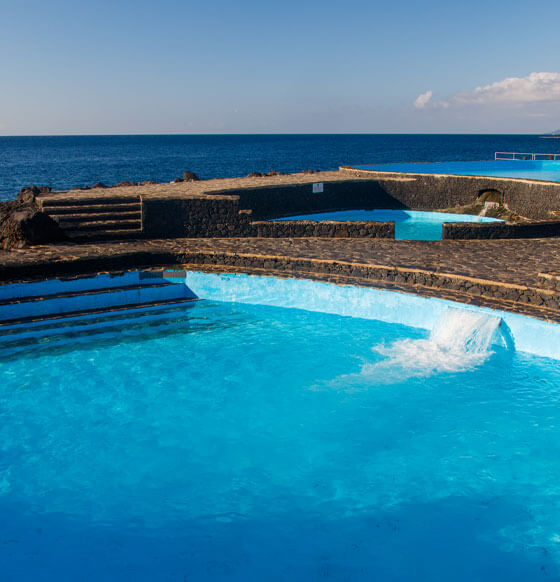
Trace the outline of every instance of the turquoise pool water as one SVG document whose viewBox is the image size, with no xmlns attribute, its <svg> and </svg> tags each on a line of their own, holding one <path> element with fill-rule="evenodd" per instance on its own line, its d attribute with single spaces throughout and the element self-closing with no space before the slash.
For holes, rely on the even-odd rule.
<svg viewBox="0 0 560 582">
<path fill-rule="evenodd" d="M 276 220 L 351 221 L 366 221 L 395 222 L 395 238 L 406 240 L 442 240 L 442 223 L 447 222 L 502 222 L 498 219 L 471 215 L 420 211 L 402 210 L 376 209 L 374 210 L 351 210 L 309 214 L 281 218 Z"/>
<path fill-rule="evenodd" d="M 518 160 L 514 161 L 506 160 L 497 160 L 493 161 L 459 162 L 404 163 L 398 164 L 377 164 L 353 166 L 358 169 L 385 172 L 393 172 L 439 174 L 499 177 L 538 180 L 560 182 L 560 161 L 536 160 Z"/>
<path fill-rule="evenodd" d="M 552 580 L 560 576 L 560 405 L 560 362 L 513 349 L 524 345 L 514 316 L 505 323 L 498 312 L 463 310 L 394 293 L 376 292 L 367 308 L 370 317 L 432 319 L 432 331 L 399 323 L 270 306 L 207 300 L 167 311 L 164 318 L 150 319 L 133 312 L 89 338 L 70 329 L 10 348 L 5 337 L 0 358 L 0 560 L 3 580 L 360 580 Z M 262 278 L 192 275 L 186 279 L 212 297 L 228 292 L 242 301 L 262 301 L 259 293 L 268 287 L 270 301 L 310 302 L 309 293 L 327 309 L 365 310 L 364 290 Z"/>
</svg>

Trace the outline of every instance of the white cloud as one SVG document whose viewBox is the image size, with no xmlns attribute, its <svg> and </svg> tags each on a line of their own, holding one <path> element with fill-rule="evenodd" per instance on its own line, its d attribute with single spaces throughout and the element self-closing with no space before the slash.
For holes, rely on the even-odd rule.
<svg viewBox="0 0 560 582">
<path fill-rule="evenodd" d="M 445 108 L 469 105 L 519 105 L 549 102 L 560 102 L 560 72 L 534 72 L 526 77 L 512 77 L 484 86 L 479 86 L 472 90 L 459 92 L 448 99 L 439 101 L 431 101 L 432 94 L 431 90 L 419 96 L 414 103 L 415 108 L 424 108 L 428 103 L 433 107 Z"/>
<path fill-rule="evenodd" d="M 430 89 L 424 93 L 419 95 L 414 102 L 414 107 L 420 109 L 424 108 L 430 101 L 432 97 L 433 93 Z"/>
</svg>

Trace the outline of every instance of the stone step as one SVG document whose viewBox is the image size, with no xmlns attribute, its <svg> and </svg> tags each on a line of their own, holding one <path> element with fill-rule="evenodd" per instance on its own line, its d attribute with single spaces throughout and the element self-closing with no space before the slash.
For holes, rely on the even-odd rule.
<svg viewBox="0 0 560 582">
<path fill-rule="evenodd" d="M 143 232 L 141 228 L 123 230 L 125 229 L 103 231 L 105 230 L 71 230 L 66 232 L 68 239 L 72 242 L 83 242 L 106 241 L 128 239 L 138 239 L 143 238 Z"/>
<path fill-rule="evenodd" d="M 74 222 L 59 221 L 59 226 L 68 234 L 75 231 L 89 231 L 87 232 L 99 231 L 134 230 L 141 229 L 141 224 L 139 220 L 122 220 L 118 219 L 116 220 L 86 221 Z"/>
<path fill-rule="evenodd" d="M 43 209 L 48 209 L 58 207 L 81 206 L 92 206 L 101 205 L 105 206 L 119 204 L 138 204 L 140 201 L 139 197 L 135 196 L 134 197 L 130 196 L 126 197 L 120 196 L 122 197 L 93 197 L 89 198 L 75 197 L 40 198 L 39 200 Z"/>
<path fill-rule="evenodd" d="M 54 217 L 60 215 L 71 215 L 78 214 L 82 215 L 95 214 L 112 213 L 141 212 L 141 204 L 136 202 L 132 203 L 122 204 L 94 204 L 85 206 L 81 205 L 53 206 L 42 206 L 43 211 Z"/>
<path fill-rule="evenodd" d="M 110 221 L 113 220 L 141 220 L 141 210 L 132 210 L 130 211 L 94 213 L 83 213 L 56 215 L 51 215 L 51 217 L 61 224 L 61 223 L 88 222 L 98 222 L 106 220 Z"/>
<path fill-rule="evenodd" d="M 65 232 L 69 239 L 74 242 L 139 238 L 142 234 L 142 209 L 139 197 L 99 197 L 79 198 L 65 197 L 57 198 L 52 197 L 40 199 L 42 209 L 54 219 Z"/>
</svg>

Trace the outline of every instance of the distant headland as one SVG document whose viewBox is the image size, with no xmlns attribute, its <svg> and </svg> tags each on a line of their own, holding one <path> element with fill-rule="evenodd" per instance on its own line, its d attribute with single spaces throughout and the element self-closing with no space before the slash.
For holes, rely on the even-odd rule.
<svg viewBox="0 0 560 582">
<path fill-rule="evenodd" d="M 560 138 L 560 129 L 558 129 L 556 130 L 551 132 L 551 133 L 540 136 L 542 138 Z"/>
</svg>

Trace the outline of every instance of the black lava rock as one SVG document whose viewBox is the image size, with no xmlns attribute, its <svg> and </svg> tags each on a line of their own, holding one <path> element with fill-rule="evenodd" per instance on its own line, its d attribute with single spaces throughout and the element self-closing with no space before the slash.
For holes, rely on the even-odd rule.
<svg viewBox="0 0 560 582">
<path fill-rule="evenodd" d="M 32 186 L 25 187 L 21 189 L 17 196 L 17 201 L 25 203 L 32 203 L 35 201 L 35 197 L 41 194 L 47 193 L 51 191 L 51 188 L 46 186 L 38 187 L 34 185 L 30 185 Z"/>
<path fill-rule="evenodd" d="M 183 181 L 191 182 L 194 181 L 200 181 L 200 179 L 195 172 L 183 172 Z"/>
<path fill-rule="evenodd" d="M 57 222 L 45 213 L 38 210 L 34 205 L 15 202 L 4 203 L 0 209 L 0 243 L 4 249 L 15 248 L 21 248 L 29 244 L 44 244 L 61 241 L 67 238 Z"/>
</svg>

